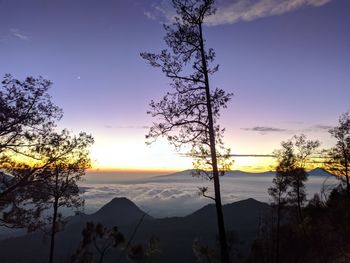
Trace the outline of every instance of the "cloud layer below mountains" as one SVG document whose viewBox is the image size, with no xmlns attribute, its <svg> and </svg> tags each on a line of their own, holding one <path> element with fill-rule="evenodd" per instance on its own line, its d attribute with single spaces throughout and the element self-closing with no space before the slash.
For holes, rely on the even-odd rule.
<svg viewBox="0 0 350 263">
<path fill-rule="evenodd" d="M 83 195 L 86 201 L 86 213 L 92 213 L 101 207 L 115 197 L 126 197 L 135 203 L 142 209 L 154 217 L 183 216 L 191 213 L 207 204 L 212 203 L 212 200 L 198 195 L 198 187 L 209 187 L 209 194 L 213 194 L 212 183 L 208 181 L 197 178 L 193 178 L 189 176 L 175 179 L 171 178 L 163 178 L 141 183 L 126 183 L 100 184 L 86 182 L 82 185 Z M 228 176 L 222 178 L 221 182 L 223 203 L 231 203 L 240 200 L 246 199 L 251 197 L 261 201 L 268 202 L 269 200 L 267 190 L 271 184 L 272 176 L 245 175 L 237 177 Z M 322 177 L 312 176 L 308 183 L 308 191 L 310 199 L 314 193 L 319 192 L 326 177 Z M 334 180 L 327 180 L 326 185 L 335 183 Z"/>
</svg>

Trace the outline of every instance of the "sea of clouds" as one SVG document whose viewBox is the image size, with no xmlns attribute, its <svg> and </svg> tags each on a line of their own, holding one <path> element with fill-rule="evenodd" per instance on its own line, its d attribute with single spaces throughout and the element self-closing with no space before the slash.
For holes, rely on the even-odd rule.
<svg viewBox="0 0 350 263">
<path fill-rule="evenodd" d="M 189 174 L 182 173 L 170 176 L 149 178 L 143 180 L 125 181 L 116 179 L 114 183 L 98 183 L 98 181 L 91 182 L 87 181 L 81 183 L 82 194 L 85 201 L 85 213 L 91 213 L 96 211 L 115 197 L 126 197 L 132 201 L 146 212 L 155 217 L 185 216 L 191 213 L 209 203 L 213 203 L 212 200 L 199 195 L 198 187 L 209 187 L 208 195 L 213 195 L 213 182 L 201 178 L 193 177 Z M 224 204 L 250 198 L 265 202 L 270 202 L 267 190 L 271 185 L 273 177 L 272 173 L 266 174 L 245 174 L 232 176 L 230 175 L 221 177 L 221 188 L 222 200 Z M 315 193 L 319 193 L 323 187 L 328 187 L 337 183 L 337 181 L 334 177 L 318 176 L 309 176 L 307 187 L 308 198 L 312 198 Z"/>
<path fill-rule="evenodd" d="M 114 198 L 117 197 L 126 197 L 132 201 L 140 208 L 152 216 L 157 218 L 187 215 L 214 201 L 199 195 L 198 187 L 209 187 L 208 195 L 213 195 L 213 182 L 202 178 L 194 177 L 188 171 L 166 176 L 157 176 L 128 174 L 114 173 L 88 173 L 85 180 L 79 184 L 85 201 L 85 205 L 84 212 L 88 214 L 95 212 Z M 274 173 L 251 174 L 241 172 L 237 172 L 221 177 L 221 188 L 222 200 L 224 204 L 231 203 L 240 200 L 251 198 L 265 202 L 270 202 L 267 190 L 271 185 Z M 311 175 L 306 185 L 309 200 L 316 193 L 320 192 L 322 188 L 330 188 L 340 182 L 332 176 L 328 176 L 321 172 L 321 175 Z M 17 236 L 25 234 L 26 230 L 11 229 L 0 227 L 0 240 L 5 238 Z M 74 212 L 70 209 L 64 209 L 62 208 L 60 212 L 67 216 L 72 215 Z"/>
</svg>

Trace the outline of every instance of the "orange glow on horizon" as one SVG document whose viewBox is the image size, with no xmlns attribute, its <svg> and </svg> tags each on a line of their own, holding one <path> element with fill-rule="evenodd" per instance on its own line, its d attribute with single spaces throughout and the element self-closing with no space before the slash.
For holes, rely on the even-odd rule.
<svg viewBox="0 0 350 263">
<path fill-rule="evenodd" d="M 88 171 L 86 172 L 127 172 L 134 173 L 132 172 L 139 173 L 149 173 L 156 172 L 154 173 L 165 172 L 171 172 L 171 173 L 185 170 L 187 169 L 174 169 L 154 168 L 128 168 L 122 167 L 124 168 L 114 167 L 94 167 L 86 170 Z M 187 168 L 190 169 L 192 168 Z"/>
<path fill-rule="evenodd" d="M 161 172 L 168 172 L 170 173 L 182 171 L 190 169 L 193 169 L 193 166 L 181 166 L 175 167 L 171 166 L 167 167 L 125 167 L 101 166 L 96 165 L 89 169 L 88 168 L 88 172 L 143 172 L 147 173 L 156 172 L 156 173 Z M 261 158 L 247 157 L 243 157 L 239 158 L 235 158 L 233 166 L 232 165 L 231 170 L 238 170 L 246 172 L 264 172 L 274 170 L 275 164 L 273 160 L 261 160 Z"/>
</svg>

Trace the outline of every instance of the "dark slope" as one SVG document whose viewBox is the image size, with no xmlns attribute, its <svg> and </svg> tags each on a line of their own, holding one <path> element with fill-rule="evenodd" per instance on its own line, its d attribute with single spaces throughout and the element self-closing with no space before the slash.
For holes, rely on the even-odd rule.
<svg viewBox="0 0 350 263">
<path fill-rule="evenodd" d="M 56 238 L 56 248 L 55 252 L 57 262 L 69 262 L 69 255 L 76 250 L 81 239 L 81 233 L 86 223 L 91 221 L 111 227 L 116 225 L 122 229 L 128 229 L 127 225 L 135 225 L 145 213 L 137 207 L 133 202 L 125 198 L 114 198 L 95 213 L 90 215 L 83 214 L 70 217 L 64 231 L 57 233 Z M 47 262 L 49 246 L 48 247 L 49 237 L 43 237 L 43 233 L 35 233 L 24 236 L 0 241 L 0 263 L 6 262 L 10 263 L 17 262 Z M 152 220 L 154 219 L 150 216 L 146 215 L 145 221 Z M 16 253 L 19 249 L 22 253 Z"/>
<path fill-rule="evenodd" d="M 199 238 L 204 241 L 210 244 L 215 244 L 217 230 L 216 223 L 215 205 L 208 205 L 188 216 L 184 217 L 157 219 L 147 216 L 145 218 L 135 237 L 135 242 L 143 242 L 148 239 L 153 235 L 157 236 L 160 240 L 161 244 L 161 253 L 153 262 L 165 262 L 169 263 L 176 262 L 194 262 L 194 258 L 192 250 L 192 243 L 195 238 Z M 65 230 L 57 235 L 56 262 L 69 262 L 69 255 L 76 249 L 81 238 L 81 231 L 87 221 L 99 222 L 109 226 L 117 225 L 127 238 L 129 237 L 135 226 L 140 219 L 143 213 L 138 207 L 126 198 L 116 198 L 107 204 L 94 214 L 90 215 L 85 215 L 72 217 Z M 258 227 L 259 216 L 264 213 L 269 209 L 268 205 L 257 201 L 253 199 L 247 199 L 236 203 L 228 204 L 223 206 L 227 230 L 235 230 L 239 235 L 242 241 L 244 241 L 243 252 L 247 252 L 251 242 L 254 238 Z M 10 239 L 0 242 L 0 262 L 47 262 L 48 240 L 43 244 L 42 234 L 33 234 L 22 237 Z M 103 262 L 115 262 L 116 254 L 112 254 Z"/>
</svg>

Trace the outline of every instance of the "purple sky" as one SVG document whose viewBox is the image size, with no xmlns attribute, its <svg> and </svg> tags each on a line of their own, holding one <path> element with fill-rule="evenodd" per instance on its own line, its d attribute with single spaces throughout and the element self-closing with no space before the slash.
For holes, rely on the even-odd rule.
<svg viewBox="0 0 350 263">
<path fill-rule="evenodd" d="M 20 79 L 30 75 L 41 75 L 53 81 L 54 85 L 50 92 L 56 104 L 63 108 L 65 115 L 59 126 L 77 132 L 82 130 L 92 133 L 96 140 L 92 153 L 96 167 L 105 168 L 164 169 L 191 168 L 191 160 L 179 156 L 162 140 L 150 148 L 144 145 L 144 136 L 152 120 L 146 113 L 150 99 L 159 99 L 169 88 L 169 81 L 157 69 L 153 69 L 140 58 L 139 53 L 143 51 L 158 51 L 164 47 L 162 22 L 167 22 L 173 13 L 166 1 L 156 0 L 101 1 L 93 0 L 0 0 L 0 74 L 9 73 Z M 310 137 L 321 140 L 325 148 L 332 143 L 327 131 L 329 126 L 335 125 L 340 114 L 350 110 L 350 0 L 235 0 L 219 0 L 217 15 L 209 20 L 205 32 L 208 46 L 215 48 L 220 71 L 211 79 L 213 86 L 219 86 L 236 95 L 227 109 L 222 113 L 221 123 L 226 129 L 226 143 L 236 154 L 267 154 L 279 147 L 280 141 L 290 138 L 294 134 L 305 133 Z M 268 162 L 251 158 L 242 158 L 237 160 L 235 168 L 247 169 L 260 168 Z"/>
</svg>

